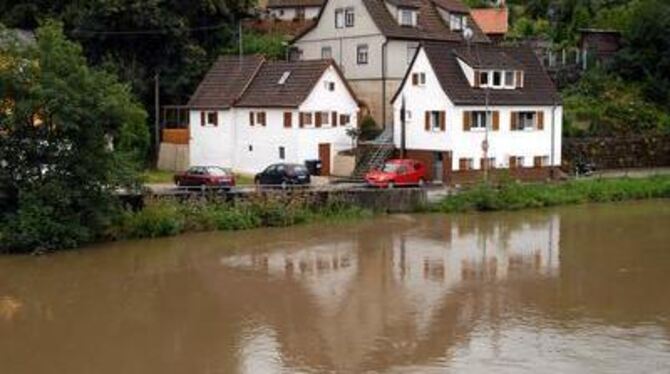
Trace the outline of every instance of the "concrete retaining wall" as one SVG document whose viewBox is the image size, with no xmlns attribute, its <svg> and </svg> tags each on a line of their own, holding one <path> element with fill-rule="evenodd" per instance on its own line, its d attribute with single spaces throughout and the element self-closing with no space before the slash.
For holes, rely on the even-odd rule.
<svg viewBox="0 0 670 374">
<path fill-rule="evenodd" d="M 185 170 L 190 166 L 189 153 L 189 144 L 183 144 L 161 143 L 160 146 L 157 166 L 159 170 L 174 171 L 181 171 Z"/>
</svg>

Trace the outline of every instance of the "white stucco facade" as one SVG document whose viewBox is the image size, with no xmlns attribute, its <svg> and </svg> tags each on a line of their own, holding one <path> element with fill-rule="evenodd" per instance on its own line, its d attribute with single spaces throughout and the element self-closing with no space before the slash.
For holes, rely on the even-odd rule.
<svg viewBox="0 0 670 374">
<path fill-rule="evenodd" d="M 401 146 L 401 129 L 400 112 L 403 97 L 409 114 L 405 129 L 405 145 L 408 150 L 420 150 L 452 153 L 452 170 L 459 170 L 459 160 L 462 158 L 473 159 L 473 169 L 480 169 L 480 161 L 484 156 L 482 143 L 486 137 L 486 130 L 482 128 L 472 128 L 466 131 L 463 124 L 464 111 L 486 111 L 486 106 L 457 106 L 451 101 L 442 88 L 424 51 L 420 50 L 416 60 L 410 69 L 409 76 L 413 73 L 425 73 L 425 85 L 404 84 L 393 104 L 394 114 L 394 142 L 397 147 Z M 489 129 L 488 134 L 488 158 L 495 158 L 495 168 L 508 168 L 510 157 L 522 157 L 524 167 L 533 167 L 534 157 L 543 157 L 546 163 L 541 166 L 560 166 L 561 159 L 562 106 L 517 106 L 489 106 L 487 110 L 499 113 L 499 125 L 497 130 Z M 537 129 L 511 130 L 512 112 L 543 112 L 543 129 Z M 445 129 L 426 129 L 425 122 L 426 111 L 445 111 Z"/>
<path fill-rule="evenodd" d="M 247 173 L 257 173 L 271 164 L 281 162 L 303 164 L 306 160 L 319 159 L 319 144 L 330 144 L 330 157 L 329 164 L 333 165 L 333 158 L 338 152 L 352 148 L 352 142 L 346 131 L 357 123 L 358 107 L 356 100 L 350 93 L 334 67 L 330 66 L 323 74 L 304 101 L 297 108 L 247 107 L 236 107 L 218 111 L 218 126 L 207 124 L 201 125 L 201 110 L 190 111 L 190 165 L 212 165 L 230 168 L 238 172 Z M 256 122 L 252 127 L 249 120 L 250 112 L 264 112 L 266 119 L 265 127 Z M 316 127 L 314 117 L 315 112 L 328 112 L 328 122 Z M 312 125 L 300 126 L 300 113 L 312 113 Z M 285 127 L 284 119 L 285 113 L 291 113 L 291 127 Z M 350 120 L 347 125 L 340 124 L 340 115 L 348 115 Z M 338 121 L 337 126 L 332 126 L 332 113 L 337 113 Z M 327 89 L 327 82 L 336 82 L 333 91 Z"/>
</svg>

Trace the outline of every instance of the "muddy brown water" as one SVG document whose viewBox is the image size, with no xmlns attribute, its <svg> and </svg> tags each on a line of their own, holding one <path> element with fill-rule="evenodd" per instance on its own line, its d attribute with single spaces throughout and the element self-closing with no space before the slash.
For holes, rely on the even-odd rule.
<svg viewBox="0 0 670 374">
<path fill-rule="evenodd" d="M 40 257 L 0 257 L 0 373 L 318 373 L 322 372 L 355 373 L 539 373 L 670 373 L 670 201 L 653 201 L 606 205 L 590 205 L 541 211 L 461 215 L 397 215 L 368 221 L 227 233 L 205 233 L 166 239 L 105 244 L 90 249 Z"/>
</svg>

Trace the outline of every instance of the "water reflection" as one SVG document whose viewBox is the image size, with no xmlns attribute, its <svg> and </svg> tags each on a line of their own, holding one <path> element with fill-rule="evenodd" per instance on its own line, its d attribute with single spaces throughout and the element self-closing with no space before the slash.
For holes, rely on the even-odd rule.
<svg viewBox="0 0 670 374">
<path fill-rule="evenodd" d="M 670 259 L 667 249 L 670 208 L 667 203 L 642 203 L 620 206 L 579 207 L 554 211 L 457 216 L 398 216 L 366 222 L 230 233 L 211 233 L 172 239 L 113 244 L 91 251 L 38 258 L 0 258 L 0 364 L 10 373 L 138 373 L 429 372 L 459 371 L 476 372 L 536 372 L 539 367 L 554 372 L 627 370 L 637 372 L 663 371 L 670 359 L 670 286 L 667 281 Z"/>
</svg>

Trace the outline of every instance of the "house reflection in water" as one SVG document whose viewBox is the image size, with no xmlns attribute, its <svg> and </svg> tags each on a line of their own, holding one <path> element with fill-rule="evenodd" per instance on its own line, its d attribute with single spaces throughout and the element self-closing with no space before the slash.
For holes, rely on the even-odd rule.
<svg viewBox="0 0 670 374">
<path fill-rule="evenodd" d="M 311 367 L 348 371 L 384 369 L 402 363 L 441 359 L 450 348 L 462 342 L 482 315 L 496 319 L 500 309 L 489 306 L 500 302 L 500 296 L 495 291 L 499 284 L 508 280 L 540 279 L 555 276 L 559 265 L 558 248 L 560 221 L 559 215 L 542 214 L 506 219 L 490 219 L 486 217 L 450 219 L 411 217 L 399 227 L 362 229 L 350 238 L 304 246 L 293 244 L 263 252 L 221 258 L 223 266 L 263 277 L 276 288 L 278 282 L 291 289 L 284 295 L 276 293 L 275 298 L 308 306 L 309 314 L 302 324 L 295 325 L 296 316 L 280 317 L 275 309 L 248 332 L 257 338 L 243 340 L 242 352 L 261 352 L 247 345 L 258 341 L 272 342 L 274 348 L 282 352 L 279 356 L 272 354 L 267 362 L 255 355 L 240 357 L 242 367 Z M 306 295 L 303 301 L 297 295 Z"/>
</svg>

